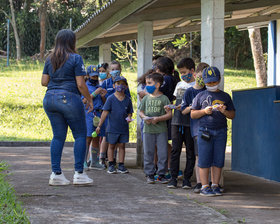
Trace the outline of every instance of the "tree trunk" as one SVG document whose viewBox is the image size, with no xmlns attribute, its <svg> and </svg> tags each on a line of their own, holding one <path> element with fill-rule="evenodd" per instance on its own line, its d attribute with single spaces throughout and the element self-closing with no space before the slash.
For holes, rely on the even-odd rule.
<svg viewBox="0 0 280 224">
<path fill-rule="evenodd" d="M 256 75 L 257 87 L 263 87 L 267 86 L 267 75 L 265 62 L 263 54 L 263 51 L 261 37 L 260 29 L 259 28 L 255 28 L 253 29 L 249 29 L 249 35 L 254 62 L 255 71 Z"/>
<path fill-rule="evenodd" d="M 47 0 L 44 0 L 39 10 L 40 26 L 41 35 L 40 46 L 40 59 L 43 60 L 44 58 L 45 52 L 46 34 L 46 25 L 47 7 Z"/>
<path fill-rule="evenodd" d="M 14 7 L 13 5 L 13 1 L 11 0 L 9 0 L 10 4 L 12 18 L 11 22 L 14 32 L 14 34 L 16 42 L 17 59 L 18 60 L 22 59 L 21 58 L 21 49 L 19 36 L 17 30 L 15 15 Z"/>
</svg>

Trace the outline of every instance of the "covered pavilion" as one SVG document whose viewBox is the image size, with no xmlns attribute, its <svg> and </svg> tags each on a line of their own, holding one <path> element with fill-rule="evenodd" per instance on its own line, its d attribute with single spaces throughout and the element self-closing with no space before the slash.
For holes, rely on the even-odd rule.
<svg viewBox="0 0 280 224">
<path fill-rule="evenodd" d="M 275 63 L 280 61 L 280 0 L 110 0 L 101 9 L 94 13 L 91 17 L 75 30 L 78 48 L 84 48 L 94 46 L 99 46 L 99 58 L 100 62 L 107 62 L 111 61 L 111 43 L 121 41 L 138 39 L 138 69 L 137 73 L 139 77 L 152 67 L 153 43 L 153 39 L 158 39 L 172 35 L 197 31 L 201 31 L 201 61 L 216 66 L 222 71 L 224 70 L 224 28 L 233 26 L 256 27 L 267 25 L 269 28 L 268 35 L 269 39 L 268 56 L 268 85 L 280 85 L 280 63 Z M 138 165 L 142 164 L 143 156 L 141 140 L 141 136 L 138 134 L 137 139 L 137 161 Z M 138 133 L 140 129 L 140 120 L 138 116 L 137 127 Z M 220 88 L 223 89 L 223 73 Z"/>
</svg>

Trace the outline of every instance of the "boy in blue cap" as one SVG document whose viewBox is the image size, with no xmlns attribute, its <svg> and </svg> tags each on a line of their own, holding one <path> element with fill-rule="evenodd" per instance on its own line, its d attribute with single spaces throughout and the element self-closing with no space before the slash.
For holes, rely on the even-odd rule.
<svg viewBox="0 0 280 224">
<path fill-rule="evenodd" d="M 108 121 L 106 129 L 106 139 L 109 144 L 108 153 L 109 167 L 107 172 L 111 174 L 118 173 L 128 173 L 128 171 L 124 165 L 125 151 L 125 145 L 129 140 L 129 124 L 132 120 L 133 106 L 130 98 L 125 94 L 125 90 L 127 90 L 128 86 L 127 80 L 123 76 L 119 76 L 114 79 L 113 86 L 116 92 L 108 97 L 104 106 L 100 121 L 96 129 L 97 135 L 100 131 L 100 129 L 106 118 L 108 115 Z M 115 169 L 114 153 L 116 146 L 118 143 L 119 151 L 119 159 L 118 170 Z"/>
<path fill-rule="evenodd" d="M 230 95 L 218 89 L 221 77 L 218 68 L 213 66 L 214 67 L 209 67 L 203 70 L 203 80 L 206 86 L 206 90 L 199 93 L 193 100 L 191 111 L 191 119 L 199 119 L 199 129 L 197 142 L 198 144 L 198 164 L 202 186 L 200 193 L 203 196 L 218 196 L 222 194 L 218 185 L 220 180 L 222 169 L 224 165 L 227 136 L 227 119 L 233 119 L 235 115 L 235 109 Z M 208 178 L 210 167 L 212 167 L 213 177 L 212 184 L 210 187 Z"/>
<path fill-rule="evenodd" d="M 97 136 L 93 138 L 92 135 L 96 128 L 93 123 L 93 122 L 96 118 L 96 117 L 100 118 L 102 111 L 103 104 L 102 97 L 104 97 L 107 92 L 107 91 L 101 88 L 99 84 L 98 78 L 99 76 L 98 67 L 93 65 L 91 65 L 87 67 L 87 73 L 89 77 L 89 78 L 86 82 L 86 84 L 88 88 L 90 94 L 93 99 L 93 103 L 94 107 L 93 112 L 88 113 L 88 110 L 85 106 L 85 112 L 87 128 L 87 139 L 86 137 L 87 145 L 86 154 L 85 159 L 84 168 L 87 169 L 89 164 L 87 161 L 88 154 L 90 145 L 92 146 L 91 149 L 91 159 L 90 168 L 95 169 L 103 169 L 103 166 L 100 165 L 99 162 L 97 155 L 99 151 L 99 136 Z M 105 133 L 105 128 L 104 125 L 101 129 L 101 133 Z M 85 103 L 85 99 L 82 95 L 83 102 Z"/>
</svg>

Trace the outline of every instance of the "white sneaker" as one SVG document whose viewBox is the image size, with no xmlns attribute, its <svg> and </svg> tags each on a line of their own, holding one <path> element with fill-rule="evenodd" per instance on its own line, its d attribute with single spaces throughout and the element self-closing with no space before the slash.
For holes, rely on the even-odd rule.
<svg viewBox="0 0 280 224">
<path fill-rule="evenodd" d="M 76 185 L 89 185 L 93 183 L 93 180 L 87 176 L 88 175 L 84 172 L 82 173 L 78 173 L 76 170 L 73 178 L 73 184 Z"/>
<path fill-rule="evenodd" d="M 52 172 L 51 176 L 50 174 L 49 185 L 53 186 L 68 185 L 70 184 L 70 181 L 66 179 L 63 173 L 62 173 L 59 175 L 58 175 L 53 172 Z"/>
</svg>

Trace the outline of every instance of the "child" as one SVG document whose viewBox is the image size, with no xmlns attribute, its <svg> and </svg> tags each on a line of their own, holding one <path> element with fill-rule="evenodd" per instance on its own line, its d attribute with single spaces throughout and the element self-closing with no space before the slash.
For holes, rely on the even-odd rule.
<svg viewBox="0 0 280 224">
<path fill-rule="evenodd" d="M 155 146 L 157 146 L 157 150 L 158 160 L 157 164 L 158 168 L 157 173 L 159 176 L 157 180 L 160 183 L 167 183 L 168 181 L 165 177 L 166 168 L 167 164 L 167 131 L 166 120 L 170 119 L 172 115 L 171 111 L 165 112 L 164 106 L 170 103 L 169 99 L 158 90 L 162 84 L 164 79 L 162 75 L 158 73 L 151 73 L 146 78 L 146 89 L 149 94 L 143 98 L 139 107 L 140 111 L 139 116 L 145 121 L 144 125 L 143 136 L 144 158 L 144 171 L 147 177 L 147 183 L 154 183 L 154 167 L 155 169 L 154 160 Z"/>
<path fill-rule="evenodd" d="M 100 117 L 102 110 L 103 105 L 102 96 L 105 96 L 106 92 L 106 90 L 102 89 L 99 85 L 99 83 L 98 79 L 99 75 L 98 69 L 95 65 L 91 65 L 87 67 L 87 74 L 89 75 L 89 79 L 85 82 L 88 88 L 90 94 L 93 99 L 93 103 L 94 107 L 93 112 L 88 113 L 88 110 L 85 106 L 85 112 L 87 128 L 87 136 L 86 140 L 87 144 L 84 166 L 85 169 L 88 169 L 89 164 L 87 160 L 90 144 L 92 145 L 91 154 L 91 163 L 90 168 L 95 169 L 102 169 L 102 167 L 99 163 L 98 159 L 97 154 L 99 151 L 99 136 L 92 138 L 92 133 L 94 132 L 96 127 L 93 125 L 93 121 L 96 117 Z M 105 133 L 105 128 L 104 126 L 100 129 L 103 130 L 100 132 Z M 84 103 L 85 103 L 85 99 L 86 98 L 82 97 Z"/>
<path fill-rule="evenodd" d="M 103 63 L 99 65 L 98 66 L 99 72 L 99 76 L 100 80 L 99 83 L 101 86 L 106 79 L 107 79 L 108 73 L 108 65 L 109 67 L 108 63 Z"/>
<path fill-rule="evenodd" d="M 128 123 L 132 121 L 131 116 L 132 118 L 133 108 L 132 103 L 130 98 L 124 93 L 128 86 L 127 80 L 123 76 L 119 76 L 114 79 L 113 87 L 117 91 L 108 97 L 104 106 L 100 121 L 96 129 L 96 133 L 100 133 L 100 128 L 108 115 L 108 123 L 106 129 L 106 139 L 109 144 L 108 153 L 109 167 L 107 172 L 111 174 L 118 173 L 128 173 L 128 171 L 124 165 L 125 151 L 125 145 L 129 140 L 129 127 Z M 115 169 L 114 153 L 116 146 L 117 143 L 119 147 L 119 159 L 118 170 Z"/>
<path fill-rule="evenodd" d="M 218 185 L 220 180 L 222 169 L 224 165 L 226 143 L 227 139 L 227 119 L 233 119 L 235 115 L 235 109 L 230 96 L 226 93 L 218 89 L 221 77 L 220 76 L 220 71 L 215 66 L 209 67 L 203 70 L 203 80 L 206 86 L 207 90 L 200 92 L 194 99 L 192 104 L 191 117 L 193 119 L 199 119 L 199 128 L 197 141 L 198 145 L 198 164 L 202 186 L 200 193 L 203 196 L 218 196 L 222 194 Z M 213 177 L 211 188 L 208 183 L 209 168 L 212 167 Z"/>
<path fill-rule="evenodd" d="M 179 82 L 176 87 L 173 95 L 176 97 L 176 101 L 174 113 L 171 124 L 172 145 L 171 158 L 171 180 L 168 185 L 169 188 L 177 188 L 177 181 L 180 164 L 180 158 L 182 147 L 184 141 L 186 148 L 186 164 L 184 172 L 184 177 L 182 187 L 183 189 L 187 189 L 191 188 L 191 184 L 190 179 L 193 173 L 193 170 L 195 163 L 194 147 L 193 140 L 191 136 L 190 125 L 190 119 L 189 115 L 182 115 L 181 110 L 181 105 L 183 96 L 186 90 L 191 87 L 195 84 L 193 75 L 195 69 L 195 65 L 194 61 L 190 58 L 184 58 L 180 60 L 177 66 L 181 75 L 182 81 Z M 165 108 L 170 110 L 169 106 Z"/>
<path fill-rule="evenodd" d="M 209 65 L 205 63 L 199 63 L 195 72 L 193 75 L 195 79 L 195 84 L 194 86 L 187 89 L 184 94 L 182 101 L 182 114 L 185 115 L 190 113 L 191 107 L 192 102 L 196 95 L 202 91 L 206 90 L 202 77 L 202 72 L 205 68 L 209 67 Z M 199 168 L 197 167 L 198 157 L 198 149 L 197 142 L 198 126 L 199 124 L 197 119 L 190 119 L 191 136 L 192 136 L 194 143 L 194 149 L 196 157 L 195 168 L 197 183 L 195 187 L 194 186 L 194 191 L 195 193 L 199 193 L 202 185 L 201 184 L 199 172 Z"/>
</svg>

